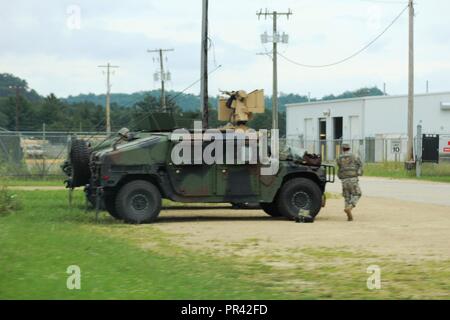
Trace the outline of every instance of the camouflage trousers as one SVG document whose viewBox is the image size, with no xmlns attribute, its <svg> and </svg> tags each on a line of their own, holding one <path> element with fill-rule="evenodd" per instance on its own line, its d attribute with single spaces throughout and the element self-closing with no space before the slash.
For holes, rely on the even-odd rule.
<svg viewBox="0 0 450 320">
<path fill-rule="evenodd" d="M 345 208 L 355 208 L 362 194 L 359 186 L 359 182 L 358 178 L 348 178 L 346 179 L 342 179 L 343 195 L 343 196 L 345 200 Z"/>
</svg>

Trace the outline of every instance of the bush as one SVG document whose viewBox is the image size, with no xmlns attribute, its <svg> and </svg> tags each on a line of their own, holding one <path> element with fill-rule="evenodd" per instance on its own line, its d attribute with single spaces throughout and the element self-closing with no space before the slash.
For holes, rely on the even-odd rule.
<svg viewBox="0 0 450 320">
<path fill-rule="evenodd" d="M 19 209 L 20 207 L 20 203 L 17 198 L 15 194 L 10 193 L 8 189 L 7 188 L 3 186 L 4 187 L 0 187 L 0 216 L 6 215 L 11 213 Z"/>
</svg>

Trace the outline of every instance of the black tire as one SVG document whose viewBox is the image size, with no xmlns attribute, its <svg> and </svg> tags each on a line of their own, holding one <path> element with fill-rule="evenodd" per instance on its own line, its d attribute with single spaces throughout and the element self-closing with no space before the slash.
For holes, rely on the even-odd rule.
<svg viewBox="0 0 450 320">
<path fill-rule="evenodd" d="M 312 180 L 304 178 L 296 178 L 286 182 L 282 187 L 277 198 L 277 209 L 282 215 L 291 220 L 295 219 L 298 216 L 300 209 L 308 210 L 311 217 L 315 218 L 320 211 L 322 203 L 322 193 L 318 185 Z"/>
<path fill-rule="evenodd" d="M 279 212 L 275 203 L 260 203 L 260 206 L 263 211 L 269 215 L 273 217 L 280 217 L 284 216 Z"/>
<path fill-rule="evenodd" d="M 260 209 L 260 204 L 258 203 L 236 203 L 232 202 L 231 205 L 232 205 L 232 209 L 245 210 L 256 210 Z"/>
<path fill-rule="evenodd" d="M 85 194 L 87 201 L 91 204 L 92 208 L 96 209 L 96 198 L 95 189 L 90 188 L 90 186 L 85 188 Z"/>
<path fill-rule="evenodd" d="M 90 189 L 86 190 L 88 191 L 85 190 L 87 200 L 91 205 L 92 209 L 96 209 L 97 205 L 97 198 L 94 190 Z M 106 210 L 106 208 L 103 200 L 102 202 L 101 200 L 99 209 L 102 210 Z"/>
<path fill-rule="evenodd" d="M 71 143 L 70 156 L 70 160 L 72 168 L 72 187 L 80 187 L 85 185 L 89 183 L 90 175 L 91 175 L 89 165 L 90 151 L 87 142 L 83 140 L 74 139 Z"/>
<path fill-rule="evenodd" d="M 161 195 L 157 187 L 155 187 L 152 183 L 142 180 L 135 180 L 124 185 L 117 194 L 115 202 L 116 206 L 115 207 L 117 215 L 121 217 L 125 222 L 137 224 L 150 223 L 156 220 L 161 210 Z"/>
<path fill-rule="evenodd" d="M 118 220 L 122 220 L 122 218 L 118 213 L 116 207 L 116 198 L 115 194 L 111 194 L 104 197 L 104 207 L 112 217 Z"/>
</svg>

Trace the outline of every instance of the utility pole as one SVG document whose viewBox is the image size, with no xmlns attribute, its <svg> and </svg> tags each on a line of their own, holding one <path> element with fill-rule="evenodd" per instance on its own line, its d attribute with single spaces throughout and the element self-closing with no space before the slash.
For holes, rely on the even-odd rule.
<svg viewBox="0 0 450 320">
<path fill-rule="evenodd" d="M 288 12 L 278 12 L 276 11 L 270 12 L 266 9 L 264 13 L 261 9 L 257 14 L 259 20 L 263 15 L 267 19 L 270 15 L 273 20 L 273 32 L 272 36 L 269 36 L 266 31 L 261 37 L 263 44 L 271 41 L 273 45 L 272 57 L 273 63 L 273 82 L 272 105 L 272 129 L 279 129 L 278 112 L 278 72 L 277 68 L 278 54 L 278 43 L 288 43 L 288 35 L 284 33 L 281 36 L 278 32 L 277 27 L 277 16 L 285 16 L 288 20 L 292 12 L 289 8 Z"/>
<path fill-rule="evenodd" d="M 107 82 L 106 104 L 106 133 L 109 135 L 111 132 L 111 126 L 110 107 L 110 100 L 111 86 L 110 77 L 111 73 L 111 69 L 119 68 L 119 66 L 113 66 L 109 63 L 108 62 L 106 66 L 99 66 L 99 68 L 106 68 Z"/>
<path fill-rule="evenodd" d="M 413 0 L 409 0 L 409 61 L 408 88 L 409 86 L 408 95 L 408 132 L 407 155 L 407 161 L 411 163 L 414 159 L 413 148 L 414 134 L 413 130 L 414 122 L 414 4 Z"/>
<path fill-rule="evenodd" d="M 208 20 L 209 0 L 202 0 L 202 20 L 201 43 L 201 88 L 200 93 L 202 116 L 202 126 L 204 130 L 208 129 L 209 125 L 208 87 Z"/>
<path fill-rule="evenodd" d="M 154 50 L 147 50 L 147 52 L 152 53 L 157 53 L 159 54 L 160 66 L 160 72 L 155 74 L 155 81 L 160 80 L 157 78 L 160 78 L 161 82 L 161 108 L 165 113 L 167 110 L 166 104 L 165 87 L 165 81 L 169 81 L 170 79 L 170 74 L 168 71 L 166 74 L 164 67 L 164 53 L 167 52 L 171 52 L 175 50 L 173 49 L 156 49 Z"/>
</svg>

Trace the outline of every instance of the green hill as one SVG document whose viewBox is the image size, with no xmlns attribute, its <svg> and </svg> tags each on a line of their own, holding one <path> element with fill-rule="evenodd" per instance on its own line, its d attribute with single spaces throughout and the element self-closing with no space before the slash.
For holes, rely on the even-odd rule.
<svg viewBox="0 0 450 320">
<path fill-rule="evenodd" d="M 40 130 L 45 123 L 47 130 L 62 131 L 104 131 L 105 113 L 104 109 L 105 99 L 105 94 L 82 94 L 65 98 L 60 98 L 52 94 L 45 97 L 40 96 L 36 91 L 28 87 L 27 81 L 10 74 L 0 74 L 0 127 L 9 130 L 15 130 L 17 126 L 20 131 L 29 131 Z M 119 93 L 113 93 L 111 99 L 111 119 L 114 129 L 119 129 L 124 126 L 131 126 L 135 119 L 139 119 L 153 110 L 158 110 L 160 106 L 160 90 L 144 91 L 129 94 Z M 200 99 L 198 95 L 169 91 L 167 95 L 167 103 L 181 120 L 200 119 Z M 286 104 L 308 102 L 308 97 L 296 94 L 285 94 L 281 93 L 279 98 L 280 124 L 280 129 L 284 130 Z M 338 99 L 379 95 L 383 94 L 380 89 L 375 88 L 364 88 L 353 91 L 347 91 L 337 96 L 331 95 L 324 96 L 322 100 Z M 266 104 L 266 112 L 255 117 L 250 124 L 255 129 L 267 128 L 271 127 L 271 112 L 272 104 L 271 97 L 266 96 L 265 100 Z M 219 125 L 217 119 L 217 97 L 210 97 L 211 108 L 210 117 L 210 123 L 213 128 Z M 18 99 L 16 101 L 15 87 L 20 87 Z"/>
</svg>

